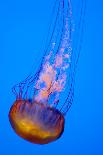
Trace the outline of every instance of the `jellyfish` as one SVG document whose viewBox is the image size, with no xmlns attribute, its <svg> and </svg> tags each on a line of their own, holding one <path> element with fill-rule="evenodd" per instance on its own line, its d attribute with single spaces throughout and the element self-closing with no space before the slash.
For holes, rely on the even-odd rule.
<svg viewBox="0 0 103 155">
<path fill-rule="evenodd" d="M 70 0 L 56 0 L 54 4 L 53 11 L 53 18 L 50 24 L 43 56 L 39 67 L 35 72 L 29 74 L 27 78 L 14 86 L 13 86 L 12 90 L 16 97 L 15 101 L 11 107 L 9 113 L 9 120 L 12 127 L 16 133 L 18 135 L 24 139 L 30 142 L 37 144 L 47 144 L 56 140 L 61 137 L 62 133 L 64 132 L 65 122 L 65 117 L 71 106 L 74 100 L 74 90 L 75 76 L 78 59 L 80 54 L 81 44 L 83 29 L 85 10 L 85 0 L 82 0 L 79 22 L 78 26 L 77 39 L 73 45 L 75 38 L 73 39 L 75 31 L 74 28 L 73 13 L 72 8 L 72 4 Z M 75 43 L 78 42 L 78 44 Z"/>
</svg>

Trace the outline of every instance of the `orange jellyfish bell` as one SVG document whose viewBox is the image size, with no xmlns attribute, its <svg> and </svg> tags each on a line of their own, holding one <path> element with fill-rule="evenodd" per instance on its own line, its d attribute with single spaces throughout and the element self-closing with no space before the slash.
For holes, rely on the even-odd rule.
<svg viewBox="0 0 103 155">
<path fill-rule="evenodd" d="M 12 107 L 11 108 L 9 114 L 9 118 L 11 125 L 17 134 L 23 138 L 33 143 L 41 144 L 45 144 L 53 141 L 59 138 L 63 132 L 64 130 L 64 118 L 62 114 L 56 109 L 49 106 L 45 106 L 44 104 L 40 103 L 32 102 L 28 100 L 16 100 Z"/>
</svg>

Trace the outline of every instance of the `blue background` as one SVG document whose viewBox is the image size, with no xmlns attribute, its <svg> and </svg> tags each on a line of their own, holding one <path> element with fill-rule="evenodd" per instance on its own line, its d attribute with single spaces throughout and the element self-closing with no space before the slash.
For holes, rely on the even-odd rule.
<svg viewBox="0 0 103 155">
<path fill-rule="evenodd" d="M 25 78 L 31 70 L 37 66 L 42 56 L 42 52 L 40 52 L 42 48 L 42 42 L 43 38 L 47 32 L 49 18 L 52 7 L 54 0 L 30 0 L 26 1 L 22 0 L 15 1 L 9 0 L 0 0 L 0 155 L 8 155 L 6 154 L 15 155 L 30 155 L 56 155 L 54 154 L 63 155 L 88 155 L 103 155 L 103 88 L 103 33 L 103 0 L 92 0 L 88 1 L 87 8 L 86 18 L 85 33 L 84 42 L 82 46 L 82 50 L 78 65 L 76 80 L 75 93 L 75 102 L 74 104 L 68 113 L 66 120 L 65 131 L 63 135 L 59 140 L 47 145 L 42 146 L 38 145 L 32 144 L 22 139 L 15 134 L 12 129 L 9 123 L 8 117 L 8 113 L 10 108 L 12 104 L 15 99 L 11 91 L 12 86 Z"/>
</svg>

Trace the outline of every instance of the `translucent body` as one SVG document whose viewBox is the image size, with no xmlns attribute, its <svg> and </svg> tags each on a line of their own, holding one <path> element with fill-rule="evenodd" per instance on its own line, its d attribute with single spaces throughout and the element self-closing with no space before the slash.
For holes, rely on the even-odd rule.
<svg viewBox="0 0 103 155">
<path fill-rule="evenodd" d="M 14 86 L 12 90 L 16 97 L 16 100 L 10 110 L 9 114 L 9 118 L 11 125 L 17 134 L 23 138 L 33 143 L 43 144 L 51 142 L 59 138 L 62 134 L 64 130 L 64 118 L 71 106 L 74 100 L 74 89 L 75 77 L 76 69 L 81 48 L 82 40 L 83 26 L 84 22 L 85 8 L 86 0 L 77 0 L 75 16 L 80 15 L 77 21 L 75 34 L 72 32 L 74 31 L 73 26 L 73 21 L 72 4 L 70 0 L 55 0 L 52 17 L 52 21 L 50 25 L 45 48 L 43 51 L 43 57 L 38 70 L 34 70 L 27 78 Z M 78 8 L 77 6 L 78 3 Z"/>
<path fill-rule="evenodd" d="M 17 100 L 13 105 L 10 110 L 9 117 L 10 122 L 13 128 L 18 135 L 27 140 L 33 143 L 41 144 L 45 144 L 53 141 L 59 138 L 62 134 L 64 130 L 64 118 L 62 114 L 57 110 L 44 105 L 45 104 L 37 103 L 32 103 L 29 101 L 21 100 Z"/>
</svg>

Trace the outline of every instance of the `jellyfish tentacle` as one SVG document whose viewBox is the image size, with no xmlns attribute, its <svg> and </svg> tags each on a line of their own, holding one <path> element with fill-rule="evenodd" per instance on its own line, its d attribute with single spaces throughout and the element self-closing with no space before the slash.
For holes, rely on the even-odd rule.
<svg viewBox="0 0 103 155">
<path fill-rule="evenodd" d="M 77 46 L 75 47 L 78 52 L 77 56 L 76 56 L 74 61 L 72 60 L 73 63 L 75 63 L 71 65 L 72 69 L 71 67 L 71 75 L 70 73 L 71 79 L 71 86 L 67 97 L 65 101 L 60 110 L 63 111 L 64 111 L 65 115 L 66 115 L 66 114 L 70 108 L 73 102 L 74 94 L 74 88 L 75 78 L 76 70 L 78 62 L 80 56 L 81 50 L 82 47 L 81 47 L 83 40 L 84 26 L 85 20 L 86 6 L 86 1 L 84 0 L 84 1 L 82 0 L 81 11 L 79 23 L 78 28 L 79 26 L 79 30 L 81 34 L 80 37 L 78 34 L 79 38 L 79 42 Z M 72 55 L 74 53 L 76 53 L 72 51 Z M 70 101 L 71 99 L 72 96 L 72 102 Z"/>
</svg>

